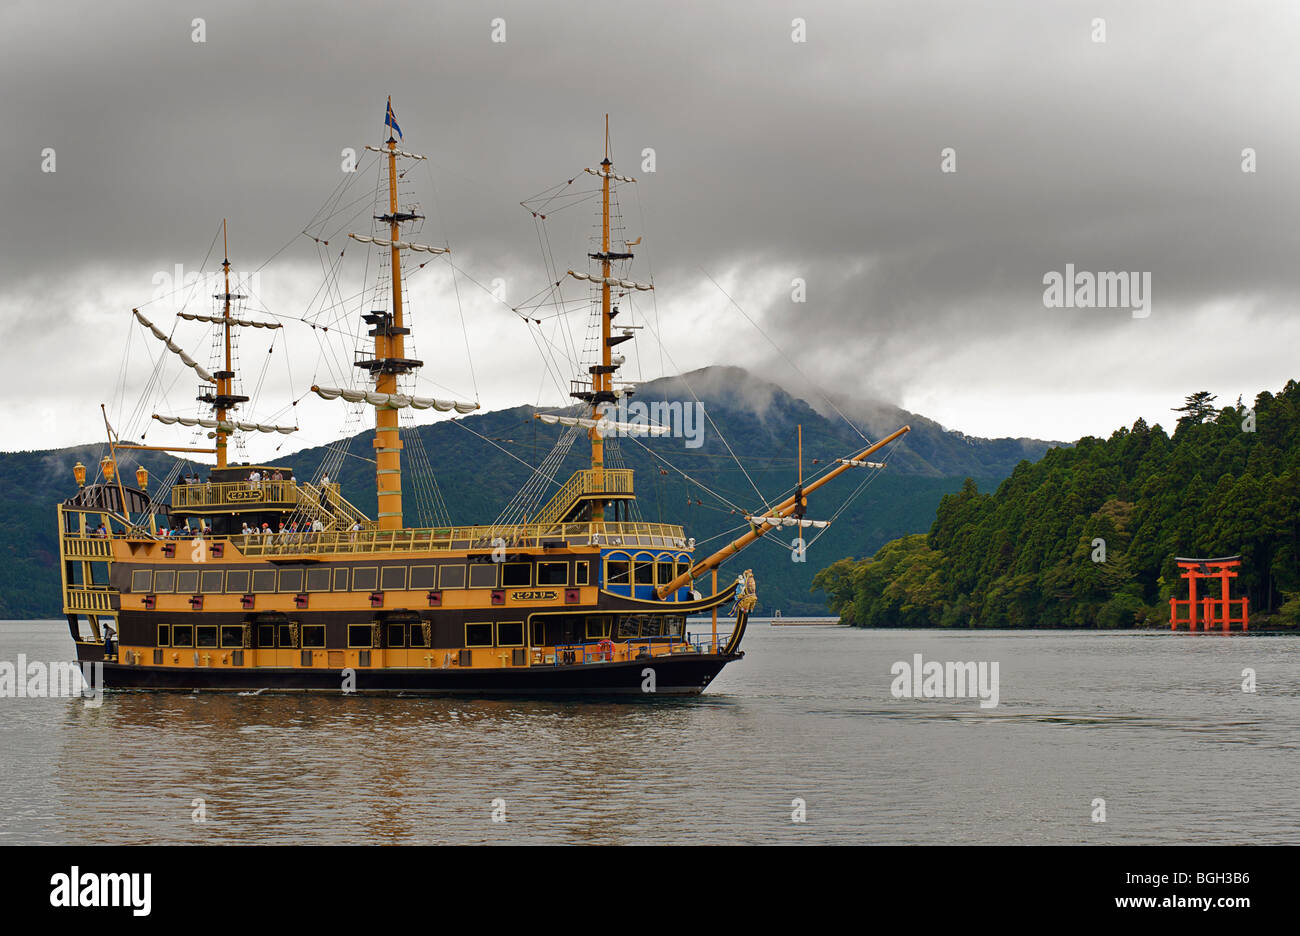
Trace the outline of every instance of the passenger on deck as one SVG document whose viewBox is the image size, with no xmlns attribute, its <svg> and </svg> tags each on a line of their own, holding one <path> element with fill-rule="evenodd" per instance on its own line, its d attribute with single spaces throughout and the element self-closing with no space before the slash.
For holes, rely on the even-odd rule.
<svg viewBox="0 0 1300 936">
<path fill-rule="evenodd" d="M 350 530 L 350 542 L 355 543 L 358 532 L 362 529 L 360 521 L 355 521 Z"/>
<path fill-rule="evenodd" d="M 110 655 L 114 652 L 113 643 L 113 639 L 115 635 L 115 631 L 110 623 L 105 622 L 102 628 L 105 650 L 105 656 Z"/>
</svg>

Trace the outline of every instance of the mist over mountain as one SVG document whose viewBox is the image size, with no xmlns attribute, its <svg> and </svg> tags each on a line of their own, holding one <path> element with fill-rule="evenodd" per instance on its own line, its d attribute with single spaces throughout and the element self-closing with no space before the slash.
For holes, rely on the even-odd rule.
<svg viewBox="0 0 1300 936">
<path fill-rule="evenodd" d="M 721 582 L 750 567 L 759 581 L 760 613 L 826 613 L 826 605 L 809 591 L 814 572 L 839 557 L 870 555 L 891 539 L 929 528 L 942 495 L 958 491 L 968 476 L 984 487 L 998 484 L 1024 459 L 1037 460 L 1055 443 L 1024 439 L 977 439 L 946 430 L 931 420 L 879 402 L 802 400 L 773 382 L 736 367 L 711 367 L 641 384 L 633 402 L 703 403 L 706 416 L 698 437 L 622 438 L 606 444 L 606 464 L 615 467 L 617 457 L 635 471 L 639 511 L 643 520 L 683 524 L 702 557 L 745 530 L 744 511 L 757 511 L 787 495 L 797 479 L 797 432 L 802 425 L 804 476 L 815 474 L 831 460 L 856 454 L 873 441 L 907 424 L 913 431 L 872 458 L 888 463 L 883 472 L 849 471 L 810 497 L 809 518 L 835 520 L 826 531 L 806 530 L 805 562 L 792 561 L 793 530 L 773 531 L 720 569 Z M 417 482 L 413 440 L 407 440 L 404 510 L 407 525 L 432 525 L 440 520 L 432 503 L 440 495 L 453 524 L 489 523 L 496 519 L 565 430 L 534 420 L 535 407 L 520 406 L 417 427 L 437 484 Z M 108 447 L 96 444 L 54 450 L 0 454 L 0 618 L 57 617 L 60 612 L 55 505 L 76 492 L 71 468 L 78 460 L 93 469 Z M 376 507 L 370 430 L 349 437 L 340 469 L 332 474 L 348 499 L 373 517 Z M 121 468 L 127 480 L 142 463 L 159 483 L 175 462 L 163 453 L 123 452 Z M 587 440 L 579 436 L 544 491 L 542 502 L 590 459 Z M 279 461 L 307 478 L 323 463 L 330 446 L 302 450 Z"/>
</svg>

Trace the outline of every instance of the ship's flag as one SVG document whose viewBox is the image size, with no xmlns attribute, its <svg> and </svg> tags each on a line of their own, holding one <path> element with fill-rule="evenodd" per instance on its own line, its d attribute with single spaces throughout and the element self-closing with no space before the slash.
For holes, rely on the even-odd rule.
<svg viewBox="0 0 1300 936">
<path fill-rule="evenodd" d="M 396 121 L 394 113 L 392 108 L 391 99 L 388 101 L 385 122 L 385 127 L 391 127 L 393 132 L 400 140 L 402 137 L 402 132 Z"/>
</svg>

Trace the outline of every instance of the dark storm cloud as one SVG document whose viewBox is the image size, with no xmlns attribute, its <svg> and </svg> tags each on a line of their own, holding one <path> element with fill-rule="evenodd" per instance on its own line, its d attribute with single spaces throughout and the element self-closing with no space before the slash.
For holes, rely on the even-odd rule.
<svg viewBox="0 0 1300 936">
<path fill-rule="evenodd" d="M 1200 306 L 1220 302 L 1249 323 L 1290 312 L 1297 286 L 1295 215 L 1300 148 L 1288 107 L 1296 96 L 1297 8 L 1283 3 L 657 3 L 600 7 L 575 3 L 253 4 L 171 3 L 10 5 L 3 16 L 3 224 L 0 293 L 23 294 L 42 317 L 39 283 L 94 268 L 139 278 L 200 256 L 221 216 L 229 217 L 239 254 L 260 262 L 297 234 L 339 180 L 340 149 L 380 139 L 384 97 L 391 93 L 410 148 L 430 154 L 437 186 L 436 239 L 446 234 L 466 268 L 489 277 L 506 268 L 543 282 L 533 225 L 516 202 L 599 160 L 603 113 L 610 111 L 618 168 L 642 179 L 636 200 L 623 203 L 631 237 L 646 233 L 663 304 L 690 290 L 702 312 L 748 328 L 703 275 L 730 276 L 736 300 L 808 372 L 894 394 L 953 350 L 990 337 L 1028 356 L 1067 352 L 1074 341 L 1121 347 L 1135 340 L 1126 315 L 1043 309 L 1043 274 L 1060 269 L 1151 271 L 1155 310 L 1150 335 L 1169 342 Z M 747 334 L 742 358 L 787 366 L 761 339 Z M 40 174 L 40 150 L 57 149 L 58 173 Z M 808 303 L 791 304 L 789 280 L 807 280 Z M 1242 148 L 1258 151 L 1259 172 L 1240 172 Z M 956 149 L 957 173 L 939 172 L 942 148 Z M 640 171 L 642 148 L 656 149 L 657 173 Z M 791 42 L 792 18 L 806 19 L 808 42 Z M 191 42 L 193 18 L 206 19 L 206 43 Z M 505 19 L 506 43 L 491 42 L 492 18 Z M 1106 43 L 1092 42 L 1094 17 L 1106 18 Z M 287 262 L 316 262 L 291 248 Z M 666 338 L 689 343 L 689 329 Z"/>
</svg>

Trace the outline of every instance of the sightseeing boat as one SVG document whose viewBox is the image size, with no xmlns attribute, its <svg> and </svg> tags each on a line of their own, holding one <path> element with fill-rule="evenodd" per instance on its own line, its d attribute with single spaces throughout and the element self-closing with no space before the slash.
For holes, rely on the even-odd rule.
<svg viewBox="0 0 1300 936">
<path fill-rule="evenodd" d="M 615 380 L 622 359 L 612 349 L 631 333 L 614 334 L 620 297 L 654 286 L 621 278 L 633 244 L 611 240 L 611 188 L 636 181 L 616 173 L 608 149 L 594 175 L 601 203 L 600 240 L 586 271 L 567 274 L 591 288 L 591 317 L 599 340 L 586 371 L 572 386 L 572 413 L 538 413 L 538 419 L 588 439 L 591 460 L 526 516 L 488 524 L 406 526 L 403 511 L 403 447 L 398 414 L 415 409 L 469 414 L 478 404 L 414 395 L 402 381 L 423 363 L 408 356 L 403 264 L 412 252 L 437 256 L 449 250 L 404 240 L 404 228 L 422 216 L 398 202 L 399 162 L 424 158 L 402 150 L 390 102 L 385 119 L 388 140 L 375 148 L 381 195 L 370 233 L 349 236 L 379 253 L 387 272 L 384 307 L 373 301 L 362 315 L 370 339 L 352 387 L 311 386 L 317 396 L 373 408 L 376 517 L 366 516 L 324 472 L 298 477 L 290 464 L 233 462 L 229 440 L 238 433 L 291 433 L 295 427 L 237 420 L 249 397 L 240 393 L 232 350 L 239 329 L 283 327 L 236 313 L 223 222 L 223 291 L 216 294 L 213 315 L 177 314 L 212 326 L 220 369 L 210 373 L 138 309 L 133 317 L 198 376 L 209 419 L 153 414 L 160 423 L 209 430 L 212 448 L 148 445 L 119 438 L 106 418 L 108 452 L 89 481 L 86 466 L 76 466 L 77 492 L 57 507 L 64 607 L 79 662 L 100 663 L 107 688 L 496 695 L 579 694 L 681 695 L 701 693 L 727 664 L 743 657 L 740 646 L 755 595 L 753 579 L 718 587 L 718 566 L 778 526 L 806 526 L 807 495 L 852 467 L 881 467 L 864 459 L 908 432 L 906 426 L 796 486 L 792 495 L 748 518 L 748 531 L 701 559 L 682 526 L 637 519 L 633 471 L 607 464 L 606 449 L 622 433 L 657 434 L 661 427 L 615 423 L 608 411 L 634 389 Z M 204 477 L 171 475 L 152 486 L 144 466 L 127 479 L 121 461 L 140 449 L 213 457 Z M 711 614 L 708 634 L 687 635 L 687 616 Z M 730 631 L 718 632 L 719 609 L 729 620 Z"/>
</svg>

